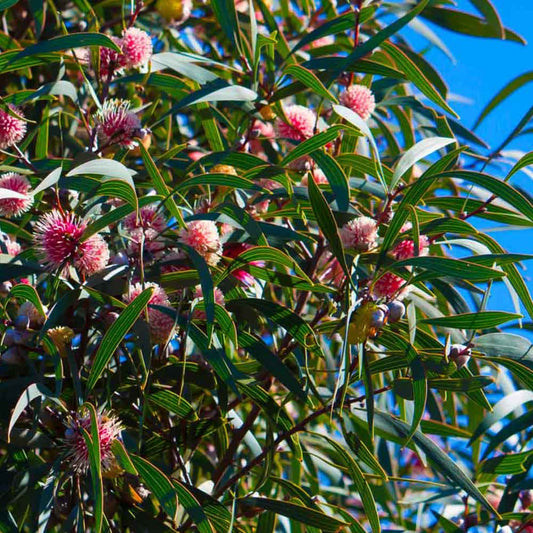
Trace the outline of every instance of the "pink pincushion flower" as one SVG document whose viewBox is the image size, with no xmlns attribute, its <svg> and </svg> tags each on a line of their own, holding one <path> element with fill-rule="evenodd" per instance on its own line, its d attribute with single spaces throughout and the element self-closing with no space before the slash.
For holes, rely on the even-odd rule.
<svg viewBox="0 0 533 533">
<path fill-rule="evenodd" d="M 244 252 L 252 248 L 252 245 L 244 243 L 225 243 L 223 250 L 223 255 L 232 259 L 236 259 Z M 250 287 L 254 284 L 255 280 L 254 276 L 245 270 L 241 269 L 236 269 L 232 271 L 232 275 L 244 284 Z M 254 261 L 247 263 L 254 266 L 263 267 L 265 263 L 262 261 Z"/>
<path fill-rule="evenodd" d="M 189 223 L 186 228 L 181 229 L 179 233 L 179 240 L 183 243 L 195 249 L 205 260 L 208 264 L 214 266 L 220 261 L 222 249 L 219 233 L 215 223 L 208 220 L 196 220 Z"/>
<path fill-rule="evenodd" d="M 76 269 L 85 275 L 89 276 L 98 272 L 105 268 L 109 262 L 110 256 L 110 252 L 107 244 L 101 235 L 95 234 L 79 244 L 74 256 L 74 265 Z"/>
<path fill-rule="evenodd" d="M 397 299 L 401 299 L 407 295 L 409 291 L 409 288 L 404 279 L 390 272 L 387 272 L 374 283 L 373 290 L 373 294 L 378 298 Z"/>
<path fill-rule="evenodd" d="M 375 99 L 371 90 L 365 86 L 361 85 L 351 85 L 345 89 L 345 90 L 340 96 L 339 100 L 342 105 L 349 108 L 360 116 L 364 120 L 368 120 L 375 108 Z"/>
<path fill-rule="evenodd" d="M 0 176 L 0 189 L 6 189 L 15 192 L 22 196 L 21 198 L 6 198 L 0 199 L 0 215 L 3 216 L 10 217 L 17 216 L 27 211 L 33 205 L 33 196 L 28 194 L 31 188 L 31 185 L 28 179 L 24 176 L 17 173 L 11 172 Z"/>
<path fill-rule="evenodd" d="M 137 144 L 136 137 L 140 137 L 142 128 L 141 121 L 135 113 L 129 110 L 130 102 L 125 100 L 112 99 L 106 101 L 96 116 L 96 126 L 99 138 L 104 145 L 108 145 L 113 143 L 117 143 L 124 148 L 131 149 L 135 148 Z"/>
<path fill-rule="evenodd" d="M 283 109 L 288 122 L 285 122 L 279 118 L 277 121 L 277 129 L 280 136 L 289 139 L 298 141 L 302 141 L 313 136 L 316 122 L 316 114 L 309 108 L 299 105 L 290 105 Z"/>
<path fill-rule="evenodd" d="M 103 269 L 109 261 L 110 254 L 106 243 L 100 235 L 95 234 L 83 241 L 81 240 L 87 224 L 81 221 L 72 213 L 62 213 L 54 209 L 40 218 L 35 227 L 34 239 L 36 247 L 46 266 L 49 270 L 61 269 L 65 270 L 72 264 L 82 275 L 90 275 Z"/>
<path fill-rule="evenodd" d="M 100 75 L 103 81 L 107 81 L 117 71 L 124 68 L 126 65 L 126 58 L 122 52 L 118 52 L 110 48 L 102 47 L 100 49 Z M 111 39 L 119 48 L 122 48 L 122 40 L 116 37 L 112 36 Z"/>
<path fill-rule="evenodd" d="M 415 242 L 411 239 L 406 239 L 397 244 L 393 250 L 392 253 L 396 260 L 401 260 L 409 259 L 415 256 Z M 427 256 L 429 252 L 429 239 L 424 235 L 420 235 L 419 240 L 419 256 Z"/>
<path fill-rule="evenodd" d="M 216 304 L 223 306 L 225 301 L 223 292 L 217 287 L 214 290 L 214 299 Z M 202 320 L 206 320 L 206 314 L 204 309 L 200 309 L 196 306 L 193 313 L 193 317 Z M 194 298 L 197 299 L 203 300 L 203 293 L 201 285 L 195 286 Z"/>
<path fill-rule="evenodd" d="M 343 245 L 347 248 L 362 252 L 368 251 L 376 246 L 378 229 L 376 221 L 370 217 L 362 216 L 354 219 L 345 224 L 340 230 L 340 235 Z"/>
<path fill-rule="evenodd" d="M 167 341 L 172 334 L 175 326 L 173 318 L 169 315 L 160 310 L 148 307 L 148 322 L 152 339 L 155 343 L 162 343 Z M 132 301 L 147 288 L 153 288 L 153 293 L 148 303 L 149 306 L 154 305 L 164 307 L 172 308 L 171 304 L 165 291 L 157 283 L 145 283 L 144 286 L 140 283 L 135 283 L 130 289 L 129 293 L 123 297 L 128 304 Z"/>
<path fill-rule="evenodd" d="M 147 64 L 150 60 L 152 55 L 153 49 L 152 41 L 149 35 L 144 31 L 134 27 L 124 30 L 122 38 L 122 50 L 125 57 L 126 66 L 130 68 L 138 68 Z"/>
<path fill-rule="evenodd" d="M 139 214 L 133 213 L 124 219 L 123 224 L 124 228 L 132 240 L 133 248 L 136 249 L 143 243 L 145 248 L 152 252 L 160 251 L 164 245 L 157 240 L 160 234 L 166 227 L 166 221 L 162 214 L 158 211 L 155 205 L 140 207 Z"/>
<path fill-rule="evenodd" d="M 11 114 L 6 110 L 0 108 L 0 149 L 6 149 L 19 143 L 25 136 L 27 128 L 26 122 L 19 117 L 24 117 L 20 109 L 13 104 L 9 104 L 9 109 L 18 117 Z"/>
<path fill-rule="evenodd" d="M 86 473 L 90 467 L 89 451 L 84 436 L 84 429 L 91 435 L 91 419 L 89 414 L 80 415 L 76 413 L 73 417 L 65 432 L 64 444 L 67 451 L 67 459 L 74 472 L 81 474 Z M 112 469 L 116 464 L 116 460 L 112 451 L 112 446 L 115 441 L 120 438 L 120 434 L 122 430 L 122 426 L 119 420 L 108 412 L 103 412 L 97 415 L 97 423 L 100 448 L 100 457 L 102 468 L 104 472 Z"/>
</svg>

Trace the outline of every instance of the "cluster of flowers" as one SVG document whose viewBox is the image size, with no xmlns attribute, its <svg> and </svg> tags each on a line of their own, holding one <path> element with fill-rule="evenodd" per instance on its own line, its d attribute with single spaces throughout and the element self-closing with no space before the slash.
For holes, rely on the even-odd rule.
<svg viewBox="0 0 533 533">
<path fill-rule="evenodd" d="M 39 217 L 32 227 L 34 250 L 45 268 L 66 277 L 77 275 L 82 280 L 102 271 L 110 264 L 127 263 L 148 253 L 154 263 L 159 262 L 163 273 L 192 268 L 186 253 L 188 247 L 200 255 L 209 266 L 216 266 L 223 258 L 233 260 L 252 246 L 242 242 L 224 242 L 224 235 L 232 229 L 209 220 L 193 219 L 175 233 L 170 228 L 163 211 L 154 204 L 144 206 L 121 221 L 120 228 L 128 243 L 126 250 L 114 253 L 103 234 L 91 230 L 91 221 L 62 208 L 59 201 L 55 208 Z M 267 160 L 262 141 L 285 142 L 288 149 L 295 143 L 303 142 L 325 128 L 323 121 L 312 109 L 295 104 L 285 106 L 283 117 L 269 116 L 255 121 L 243 149 Z M 108 98 L 93 116 L 93 139 L 98 139 L 101 153 L 114 145 L 131 151 L 149 134 L 128 100 Z M 90 53 L 77 54 L 78 59 L 99 73 L 101 82 L 107 85 L 120 70 L 143 68 L 149 64 L 153 49 L 150 35 L 139 29 L 129 26 L 120 37 L 111 37 L 120 50 L 100 48 L 98 65 L 91 65 Z M 400 301 L 408 292 L 406 280 L 394 274 L 386 273 L 372 283 L 372 302 L 358 314 L 358 335 L 363 341 L 387 321 L 393 322 L 402 318 L 405 309 Z M 147 288 L 153 289 L 146 316 L 153 343 L 165 345 L 177 331 L 173 303 L 163 288 L 153 281 L 144 282 L 134 277 L 122 299 L 129 304 Z M 0 197 L 0 216 L 9 218 L 18 217 L 33 207 L 31 176 L 11 172 L 0 176 L 0 189 L 8 193 Z M 47 316 L 28 302 L 20 306 L 17 319 L 5 342 L 10 348 L 2 357 L 5 362 L 18 363 L 24 358 L 24 345 L 30 342 L 31 335 L 28 328 L 39 328 Z M 366 216 L 360 216 L 345 224 L 340 231 L 341 240 L 347 251 L 354 253 L 372 252 L 378 245 L 378 221 Z M 89 458 L 84 432 L 90 430 L 90 418 L 86 415 L 73 415 L 65 435 L 73 468 L 80 473 L 88 470 Z M 11 104 L 0 112 L 0 149 L 15 147 L 26 135 L 26 122 L 21 109 Z M 373 93 L 365 85 L 351 84 L 340 95 L 338 100 L 365 120 L 369 120 L 376 106 Z M 121 423 L 114 416 L 104 413 L 98 419 L 103 469 L 113 469 L 111 443 L 120 436 Z M 304 172 L 300 184 L 306 186 L 309 178 L 320 184 L 329 183 L 326 176 L 307 155 L 291 163 L 291 169 Z M 396 261 L 428 253 L 429 239 L 420 235 L 417 250 L 413 239 L 404 239 L 391 252 Z M 319 263 L 323 277 L 341 286 L 346 279 L 336 259 L 328 251 Z M 158 2 L 157 7 L 160 13 L 170 20 L 182 20 L 190 15 L 191 6 L 180 1 L 178 10 L 173 2 Z M 58 327 L 46 332 L 63 357 L 75 334 L 71 328 Z M 268 217 L 269 197 L 249 206 L 252 215 Z M 22 251 L 21 244 L 4 235 L 1 245 L 14 257 Z M 254 276 L 242 269 L 235 269 L 232 274 L 247 288 L 255 283 Z M 233 167 L 219 164 L 210 169 L 214 173 L 237 174 Z M 280 186 L 276 180 L 262 179 L 259 184 L 270 192 Z M 192 316 L 200 321 L 206 318 L 201 305 L 196 305 Z M 217 287 L 214 294 L 216 304 L 224 305 L 224 293 Z M 200 303 L 203 297 L 201 287 L 197 286 L 190 295 Z M 198 150 L 188 153 L 193 161 L 201 160 L 206 154 Z M 105 318 L 107 323 L 113 322 L 118 315 L 110 311 Z M 253 265 L 262 266 L 262 262 L 256 260 Z"/>
</svg>

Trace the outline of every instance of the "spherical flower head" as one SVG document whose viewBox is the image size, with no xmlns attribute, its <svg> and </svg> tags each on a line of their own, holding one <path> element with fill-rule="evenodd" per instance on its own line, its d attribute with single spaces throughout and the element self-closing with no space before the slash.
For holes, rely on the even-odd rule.
<svg viewBox="0 0 533 533">
<path fill-rule="evenodd" d="M 126 57 L 122 52 L 118 52 L 110 48 L 101 47 L 99 52 L 100 58 L 100 71 L 101 81 L 105 82 L 112 77 L 114 73 L 122 69 L 126 66 Z M 112 36 L 111 39 L 119 48 L 122 48 L 122 39 Z"/>
<path fill-rule="evenodd" d="M 223 255 L 232 259 L 236 259 L 244 252 L 252 248 L 251 244 L 241 243 L 226 243 L 223 248 Z M 242 269 L 236 269 L 232 271 L 232 275 L 245 285 L 250 286 L 254 285 L 255 279 L 252 274 Z M 247 264 L 260 267 L 263 267 L 265 263 L 262 261 L 252 261 Z"/>
<path fill-rule="evenodd" d="M 167 341 L 173 332 L 175 327 L 174 320 L 171 316 L 157 309 L 148 307 L 148 322 L 152 339 L 156 343 L 162 343 Z M 152 288 L 153 292 L 147 306 L 154 305 L 173 309 L 166 293 L 157 283 L 150 282 L 145 284 L 137 283 L 131 286 L 128 294 L 124 296 L 124 300 L 128 303 L 132 301 L 147 288 Z"/>
<path fill-rule="evenodd" d="M 10 114 L 7 110 L 0 109 L 0 149 L 6 149 L 19 143 L 25 136 L 27 128 L 26 122 L 23 120 L 24 116 L 19 108 L 12 104 L 9 104 L 9 109 L 14 114 Z"/>
<path fill-rule="evenodd" d="M 134 27 L 124 30 L 122 38 L 122 50 L 125 57 L 126 66 L 130 68 L 139 68 L 147 64 L 151 59 L 153 48 L 151 37 L 144 31 Z"/>
<path fill-rule="evenodd" d="M 227 174 L 230 175 L 237 176 L 238 174 L 234 166 L 223 164 L 216 164 L 211 168 L 210 172 L 213 173 Z"/>
<path fill-rule="evenodd" d="M 225 301 L 223 292 L 217 287 L 214 290 L 214 299 L 216 304 L 223 306 Z M 206 314 L 204 309 L 198 309 L 198 306 L 196 306 L 193 313 L 194 318 L 202 320 L 206 320 Z M 201 300 L 203 299 L 203 293 L 201 285 L 195 286 L 194 298 Z"/>
<path fill-rule="evenodd" d="M 339 100 L 342 105 L 349 108 L 360 116 L 364 120 L 368 120 L 375 109 L 375 99 L 371 90 L 363 85 L 351 85 L 345 89 L 345 90 L 340 96 Z"/>
<path fill-rule="evenodd" d="M 373 286 L 373 295 L 378 298 L 393 299 L 402 300 L 409 292 L 409 287 L 404 279 L 390 272 L 387 272 L 376 281 Z"/>
<path fill-rule="evenodd" d="M 393 256 L 398 260 L 404 260 L 409 259 L 415 257 L 415 241 L 411 239 L 407 239 L 402 241 L 396 245 L 392 252 Z M 418 256 L 427 256 L 429 252 L 429 239 L 424 235 L 420 235 L 419 239 L 419 243 Z"/>
<path fill-rule="evenodd" d="M 110 257 L 110 252 L 107 244 L 101 235 L 95 234 L 79 244 L 75 252 L 73 259 L 73 264 L 79 272 L 87 276 L 92 275 L 102 270 L 108 265 Z"/>
<path fill-rule="evenodd" d="M 182 22 L 189 18 L 191 14 L 193 5 L 191 0 L 158 0 L 156 4 L 156 9 L 167 21 Z"/>
<path fill-rule="evenodd" d="M 86 223 L 82 222 L 72 213 L 63 213 L 57 210 L 53 210 L 40 218 L 35 227 L 34 240 L 38 252 L 41 256 L 46 267 L 50 270 L 62 269 L 64 271 L 70 266 L 74 266 L 84 275 L 90 275 L 104 268 L 109 260 L 109 250 L 106 243 L 100 235 L 96 234 L 83 241 L 81 239 L 86 227 Z"/>
<path fill-rule="evenodd" d="M 166 227 L 166 221 L 164 217 L 160 212 L 155 205 L 148 205 L 140 208 L 138 215 L 135 213 L 128 215 L 123 222 L 123 227 L 128 234 L 136 248 L 143 242 L 146 248 L 151 252 L 155 252 L 161 249 L 162 244 L 154 242 L 161 233 Z"/>
<path fill-rule="evenodd" d="M 67 356 L 67 348 L 70 344 L 75 335 L 74 331 L 71 328 L 63 326 L 58 326 L 47 331 L 47 336 L 50 338 L 57 349 L 59 354 L 63 358 Z"/>
<path fill-rule="evenodd" d="M 309 108 L 299 105 L 290 105 L 283 109 L 288 122 L 285 122 L 279 118 L 277 121 L 277 128 L 278 132 L 281 137 L 298 141 L 302 141 L 313 136 L 317 117 L 315 113 Z"/>
<path fill-rule="evenodd" d="M 11 217 L 18 216 L 28 210 L 33 203 L 33 196 L 29 192 L 31 188 L 31 184 L 26 177 L 17 173 L 11 172 L 0 176 L 0 189 L 5 189 L 17 193 L 22 197 L 14 198 L 6 198 L 0 199 L 0 216 Z"/>
<path fill-rule="evenodd" d="M 368 251 L 376 246 L 378 227 L 376 221 L 370 217 L 362 216 L 354 219 L 345 224 L 340 230 L 340 235 L 343 245 L 347 248 L 362 252 Z"/>
<path fill-rule="evenodd" d="M 179 233 L 179 239 L 182 243 L 191 247 L 204 258 L 208 264 L 214 266 L 220 261 L 222 249 L 219 233 L 215 223 L 208 220 L 196 220 L 189 223 L 186 228 L 181 229 Z"/>
<path fill-rule="evenodd" d="M 18 310 L 18 317 L 24 316 L 27 317 L 29 324 L 32 328 L 37 328 L 43 325 L 46 319 L 46 315 L 41 313 L 32 302 L 27 301 L 22 303 Z M 48 311 L 46 306 L 42 306 L 45 313 Z"/>
<path fill-rule="evenodd" d="M 108 145 L 113 143 L 117 143 L 121 146 L 128 149 L 134 149 L 137 143 L 135 138 L 140 136 L 142 132 L 142 128 L 141 121 L 135 113 L 129 110 L 130 106 L 130 101 L 115 99 L 105 100 L 101 110 L 99 110 L 96 116 L 96 125 L 98 136 L 103 145 Z"/>
<path fill-rule="evenodd" d="M 84 436 L 84 429 L 91 435 L 91 419 L 89 414 L 82 414 L 76 413 L 73 417 L 65 432 L 64 444 L 67 451 L 67 459 L 72 469 L 75 473 L 82 474 L 86 473 L 90 467 L 89 452 Z M 97 424 L 100 447 L 100 457 L 102 468 L 104 472 L 114 468 L 116 464 L 116 460 L 112 451 L 112 445 L 120 436 L 122 430 L 122 426 L 119 420 L 108 412 L 104 412 L 97 415 Z"/>
</svg>

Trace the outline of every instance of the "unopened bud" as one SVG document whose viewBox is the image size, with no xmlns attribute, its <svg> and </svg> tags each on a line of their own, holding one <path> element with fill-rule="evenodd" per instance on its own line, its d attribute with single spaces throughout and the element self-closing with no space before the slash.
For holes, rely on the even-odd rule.
<svg viewBox="0 0 533 533">
<path fill-rule="evenodd" d="M 396 300 L 391 302 L 387 305 L 388 309 L 388 322 L 393 323 L 400 321 L 405 314 L 405 305 L 401 302 Z"/>
</svg>

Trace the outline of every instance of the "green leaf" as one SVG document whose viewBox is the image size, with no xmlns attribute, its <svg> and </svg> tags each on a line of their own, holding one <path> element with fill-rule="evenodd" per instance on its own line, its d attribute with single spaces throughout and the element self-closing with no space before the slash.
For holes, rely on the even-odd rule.
<svg viewBox="0 0 533 533">
<path fill-rule="evenodd" d="M 476 500 L 497 516 L 499 516 L 497 512 L 458 464 L 437 444 L 417 430 L 413 435 L 412 440 L 427 456 L 434 464 L 437 471 L 443 475 L 456 485 L 464 490 Z M 375 421 L 376 425 L 376 430 L 395 438 L 402 444 L 410 431 L 409 425 L 395 417 L 387 413 L 380 411 L 376 411 Z M 362 412 L 361 418 L 367 416 Z"/>
<path fill-rule="evenodd" d="M 504 397 L 494 406 L 493 411 L 485 416 L 474 432 L 468 444 L 470 445 L 494 425 L 502 419 L 512 413 L 517 407 L 533 401 L 533 392 L 525 390 L 518 390 Z"/>
<path fill-rule="evenodd" d="M 227 306 L 230 311 L 233 305 L 249 306 L 259 311 L 262 315 L 276 323 L 288 332 L 292 338 L 296 339 L 304 349 L 313 351 L 316 350 L 320 353 L 318 342 L 314 332 L 305 320 L 286 307 L 274 302 L 257 298 L 247 298 L 245 299 L 236 299 L 228 302 Z"/>
<path fill-rule="evenodd" d="M 33 383 L 26 388 L 18 400 L 11 415 L 7 429 L 7 441 L 10 442 L 10 435 L 13 428 L 20 416 L 33 400 L 38 398 L 45 399 L 53 399 L 57 402 L 57 399 L 46 386 L 40 383 Z"/>
<path fill-rule="evenodd" d="M 178 509 L 178 500 L 175 487 L 166 475 L 147 460 L 136 455 L 131 455 L 132 462 L 139 473 L 140 477 L 161 505 L 171 520 L 175 521 Z"/>
<path fill-rule="evenodd" d="M 390 42 L 382 43 L 382 47 L 386 53 L 390 55 L 396 64 L 407 76 L 410 81 L 428 98 L 434 103 L 458 119 L 459 117 L 447 103 L 437 90 L 433 86 L 416 64 L 399 48 Z"/>
<path fill-rule="evenodd" d="M 92 160 L 77 166 L 71 170 L 66 175 L 66 177 L 85 175 L 96 175 L 105 176 L 108 178 L 114 178 L 125 181 L 128 184 L 135 190 L 135 186 L 132 177 L 136 172 L 126 167 L 118 161 L 110 159 L 94 159 Z"/>
<path fill-rule="evenodd" d="M 239 346 L 245 350 L 276 378 L 290 391 L 305 401 L 307 397 L 300 384 L 288 367 L 283 362 L 279 357 L 272 352 L 262 339 L 242 330 L 238 335 Z"/>
<path fill-rule="evenodd" d="M 456 140 L 451 138 L 437 137 L 433 137 L 424 139 L 413 146 L 402 156 L 397 165 L 390 183 L 391 189 L 394 189 L 399 180 L 403 177 L 405 173 L 415 165 L 419 161 L 423 159 L 432 153 L 452 143 L 456 142 Z"/>
<path fill-rule="evenodd" d="M 514 166 L 505 179 L 505 181 L 509 181 L 511 177 L 524 168 L 528 166 L 533 165 L 533 152 L 529 152 L 529 153 L 523 156 Z M 533 78 L 533 72 L 532 74 L 532 80 Z"/>
<path fill-rule="evenodd" d="M 525 338 L 515 334 L 501 333 L 490 333 L 476 337 L 473 343 L 473 347 L 488 356 L 505 357 L 528 364 L 533 363 L 533 346 L 530 341 Z"/>
<path fill-rule="evenodd" d="M 424 12 L 422 16 L 439 26 L 458 33 L 473 36 L 487 38 L 501 38 L 500 28 L 487 24 L 486 19 L 457 10 L 440 7 L 428 7 Z M 526 43 L 522 37 L 507 28 L 504 28 L 504 39 L 524 44 Z"/>
<path fill-rule="evenodd" d="M 82 434 L 88 451 L 88 455 L 95 503 L 94 504 L 94 532 L 101 533 L 104 520 L 104 492 L 102 474 L 101 452 L 100 433 L 97 413 L 93 405 L 89 403 L 85 403 L 82 408 L 89 411 L 90 419 L 90 434 L 86 428 L 82 428 Z"/>
<path fill-rule="evenodd" d="M 82 48 L 96 46 L 109 48 L 117 52 L 121 52 L 120 48 L 115 44 L 111 38 L 103 34 L 97 33 L 85 33 L 82 32 L 73 34 L 61 36 L 37 43 L 29 46 L 16 55 L 13 61 L 19 60 L 26 57 L 53 52 L 64 51 L 78 48 Z"/>
<path fill-rule="evenodd" d="M 491 112 L 516 91 L 533 80 L 533 71 L 531 71 L 520 75 L 504 86 L 488 103 L 480 114 L 473 127 L 474 130 L 478 128 L 481 123 Z"/>
<path fill-rule="evenodd" d="M 42 181 L 31 193 L 34 196 L 40 192 L 56 184 L 59 180 L 61 176 L 62 170 L 61 166 L 46 176 Z"/>
<path fill-rule="evenodd" d="M 198 416 L 190 403 L 182 397 L 175 393 L 169 390 L 161 390 L 147 396 L 149 402 L 170 412 L 175 414 L 179 417 L 185 419 L 198 420 Z"/>
<path fill-rule="evenodd" d="M 112 198 L 119 198 L 125 201 L 132 206 L 134 210 L 138 210 L 138 200 L 134 187 L 127 183 L 118 179 L 110 179 L 103 182 L 97 189 L 96 194 L 103 196 L 108 196 Z"/>
<path fill-rule="evenodd" d="M 488 459 L 479 463 L 476 470 L 481 474 L 486 474 L 507 475 L 520 473 L 527 471 L 526 467 L 533 452 L 532 450 L 528 452 L 510 454 L 505 454 L 494 458 Z"/>
<path fill-rule="evenodd" d="M 335 103 L 338 103 L 336 97 L 329 91 L 315 74 L 301 65 L 293 64 L 287 67 L 284 71 L 284 74 L 289 75 L 302 83 L 307 87 L 311 89 L 314 93 Z"/>
<path fill-rule="evenodd" d="M 402 17 L 390 24 L 363 43 L 359 44 L 342 62 L 331 77 L 336 80 L 338 73 L 349 69 L 349 67 L 363 57 L 368 55 L 381 45 L 390 37 L 398 32 L 403 28 L 426 8 L 429 0 L 422 0 L 417 6 Z"/>
<path fill-rule="evenodd" d="M 348 211 L 350 204 L 350 193 L 348 180 L 341 165 L 332 157 L 328 154 L 321 151 L 314 151 L 311 156 L 326 176 L 334 194 L 337 204 L 338 209 L 341 211 Z"/>
<path fill-rule="evenodd" d="M 480 186 L 490 191 L 497 197 L 507 202 L 520 212 L 531 220 L 533 220 L 533 205 L 530 200 L 518 191 L 506 183 L 491 176 L 484 174 L 475 172 L 460 170 L 455 171 L 444 172 L 434 177 L 443 178 L 461 178 Z"/>
<path fill-rule="evenodd" d="M 491 268 L 468 261 L 443 257 L 418 256 L 394 263 L 389 269 L 395 269 L 408 266 L 423 268 L 430 272 L 436 273 L 440 276 L 449 276 L 461 279 L 480 282 L 505 277 L 505 272 Z M 425 277 L 425 273 L 421 275 Z"/>
<path fill-rule="evenodd" d="M 304 506 L 287 501 L 281 501 L 267 498 L 253 497 L 247 497 L 240 500 L 243 504 L 264 509 L 289 518 L 312 527 L 316 527 L 326 533 L 334 533 L 347 524 L 326 514 Z"/>
<path fill-rule="evenodd" d="M 165 198 L 165 204 L 169 211 L 175 218 L 180 228 L 186 227 L 180 210 L 177 205 L 164 180 L 156 164 L 144 146 L 140 142 L 139 147 L 144 164 L 147 171 L 157 192 Z"/>
<path fill-rule="evenodd" d="M 333 105 L 334 111 L 341 117 L 361 131 L 368 140 L 372 148 L 372 152 L 374 157 L 374 162 L 377 175 L 384 191 L 388 193 L 388 186 L 385 180 L 379 152 L 375 139 L 367 123 L 356 113 L 347 107 L 339 105 Z"/>
<path fill-rule="evenodd" d="M 522 315 L 511 313 L 495 311 L 484 311 L 475 313 L 466 313 L 450 316 L 422 319 L 419 322 L 430 325 L 451 328 L 456 328 L 473 330 L 490 328 L 498 326 L 509 321 L 522 318 Z"/>
<path fill-rule="evenodd" d="M 338 229 L 335 219 L 331 210 L 322 193 L 313 179 L 308 179 L 308 185 L 309 195 L 312 208 L 318 224 L 326 239 L 333 253 L 347 276 L 350 276 L 350 272 L 347 266 L 343 248 Z"/>
<path fill-rule="evenodd" d="M 295 147 L 284 157 L 280 163 L 281 166 L 286 166 L 290 163 L 304 156 L 316 151 L 323 146 L 331 142 L 337 138 L 342 128 L 341 126 L 333 126 L 323 131 L 318 133 L 310 138 L 303 141 Z"/>
<path fill-rule="evenodd" d="M 153 288 L 147 288 L 140 294 L 122 311 L 117 319 L 106 332 L 95 355 L 87 384 L 87 388 L 89 391 L 93 389 L 102 373 L 107 366 L 114 353 L 128 332 L 137 320 L 143 311 L 147 306 L 153 292 Z"/>
<path fill-rule="evenodd" d="M 38 294 L 36 290 L 33 286 L 21 283 L 16 285 L 11 289 L 10 293 L 10 297 L 18 298 L 24 301 L 28 301 L 32 303 L 35 307 L 40 315 L 46 318 L 46 314 L 44 310 L 43 305 Z"/>
<path fill-rule="evenodd" d="M 363 504 L 363 508 L 366 516 L 370 524 L 373 533 L 377 533 L 381 532 L 381 528 L 380 521 L 373 494 L 368 483 L 365 478 L 361 469 L 354 459 L 346 451 L 338 442 L 326 435 L 320 434 L 316 435 L 325 440 L 335 451 L 340 457 L 344 466 L 347 470 L 354 484 Z"/>
<path fill-rule="evenodd" d="M 191 519 L 196 525 L 200 533 L 213 533 L 215 530 L 199 501 L 196 498 L 188 489 L 185 485 L 176 480 L 173 480 L 174 486 L 180 503 L 185 509 Z"/>
</svg>

